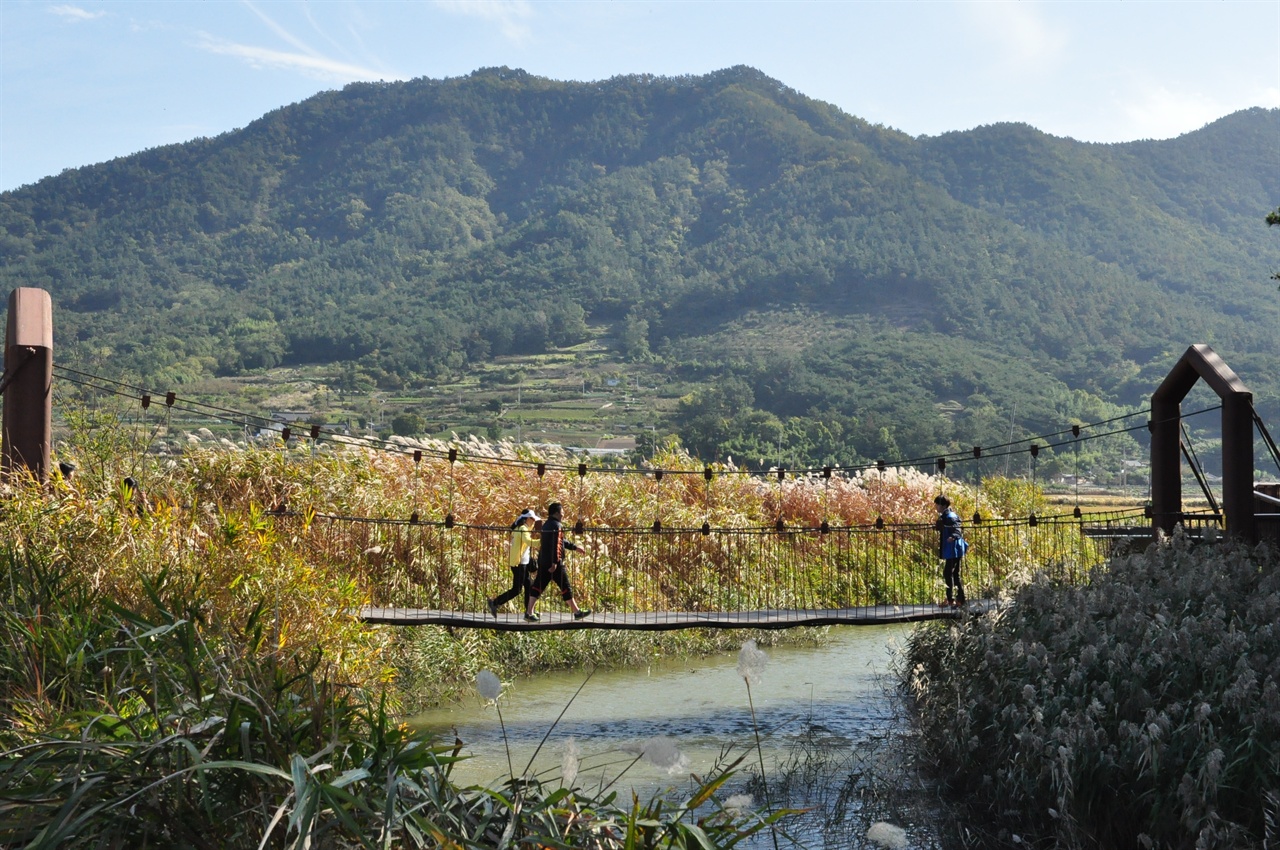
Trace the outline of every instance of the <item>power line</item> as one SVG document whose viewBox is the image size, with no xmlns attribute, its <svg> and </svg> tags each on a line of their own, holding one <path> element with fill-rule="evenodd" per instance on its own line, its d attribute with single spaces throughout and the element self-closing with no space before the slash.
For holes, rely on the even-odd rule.
<svg viewBox="0 0 1280 850">
<path fill-rule="evenodd" d="M 871 463 L 788 469 L 781 466 L 759 471 L 706 464 L 703 469 L 667 469 L 632 467 L 587 467 L 586 463 L 569 464 L 464 454 L 454 447 L 444 450 L 417 446 L 411 447 L 374 437 L 350 437 L 313 425 L 298 437 L 344 445 L 356 444 L 401 455 L 412 455 L 415 462 L 426 456 L 460 462 L 537 471 L 539 477 L 550 471 L 579 474 L 654 475 L 660 479 L 665 475 L 702 475 L 708 479 L 716 475 L 777 476 L 780 481 L 787 476 L 797 479 L 819 476 L 829 478 L 833 473 L 856 474 L 891 468 L 933 466 L 942 474 L 947 465 L 1025 454 L 1037 456 L 1040 451 L 1147 429 L 1158 423 L 1147 421 L 1128 427 L 1087 434 L 1083 431 L 1149 414 L 1150 408 L 1088 424 L 1082 424 L 989 447 L 975 446 L 970 452 L 960 451 L 892 461 L 879 460 Z M 153 399 L 163 399 L 167 408 L 240 426 L 255 422 L 260 428 L 281 425 L 282 439 L 286 442 L 294 436 L 290 424 L 271 417 L 226 408 L 178 395 L 174 391 L 154 392 L 140 386 L 55 364 L 54 368 L 64 380 L 85 387 L 142 402 L 145 410 Z M 1220 404 L 1180 416 L 1185 418 L 1220 409 Z M 1071 438 L 1054 442 L 1055 438 L 1070 434 Z"/>
<path fill-rule="evenodd" d="M 705 525 L 701 527 L 664 526 L 656 529 L 651 526 L 575 526 L 574 534 L 611 534 L 653 536 L 670 536 L 744 534 L 760 535 L 815 534 L 825 536 L 829 534 L 876 533 L 908 531 L 934 531 L 934 522 L 907 522 L 889 523 L 875 521 L 853 525 L 785 526 L 780 530 L 777 525 L 722 527 Z M 414 528 L 437 528 L 464 531 L 489 531 L 505 534 L 511 530 L 508 524 L 476 524 L 455 521 L 451 516 L 441 520 L 423 520 L 414 515 L 409 518 L 377 517 L 311 512 L 290 507 L 285 509 L 266 511 L 264 515 L 279 518 L 293 518 L 304 517 L 357 524 Z M 1026 517 L 984 518 L 978 525 L 991 529 L 1066 523 L 1081 524 L 1143 516 L 1145 508 L 1081 513 L 1033 514 Z"/>
</svg>

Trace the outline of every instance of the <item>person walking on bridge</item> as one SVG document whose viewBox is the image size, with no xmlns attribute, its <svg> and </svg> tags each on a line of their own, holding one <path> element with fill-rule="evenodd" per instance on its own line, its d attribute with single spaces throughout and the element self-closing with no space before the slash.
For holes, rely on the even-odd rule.
<svg viewBox="0 0 1280 850">
<path fill-rule="evenodd" d="M 962 562 L 967 549 L 959 516 L 951 507 L 950 499 L 939 494 L 934 501 L 938 516 L 935 526 L 939 533 L 939 555 L 944 561 L 943 577 L 946 584 L 946 605 L 964 606 L 965 596 L 961 575 Z"/>
<path fill-rule="evenodd" d="M 535 524 L 543 520 L 531 509 L 526 509 L 517 518 L 511 528 L 511 540 L 507 559 L 512 578 L 511 588 L 498 596 L 487 600 L 487 611 L 496 618 L 499 608 L 523 592 L 526 611 L 529 603 L 529 589 L 533 576 L 532 571 L 536 569 L 536 563 L 531 563 L 531 556 Z"/>
<path fill-rule="evenodd" d="M 541 618 L 534 611 L 538 598 L 552 580 L 560 587 L 562 599 L 571 607 L 575 621 L 590 616 L 591 611 L 579 607 L 574 598 L 563 561 L 565 550 L 585 551 L 582 547 L 564 539 L 562 519 L 562 506 L 557 502 L 547 505 L 547 517 L 541 530 L 536 575 L 530 588 L 524 619 L 530 622 L 536 622 Z"/>
</svg>

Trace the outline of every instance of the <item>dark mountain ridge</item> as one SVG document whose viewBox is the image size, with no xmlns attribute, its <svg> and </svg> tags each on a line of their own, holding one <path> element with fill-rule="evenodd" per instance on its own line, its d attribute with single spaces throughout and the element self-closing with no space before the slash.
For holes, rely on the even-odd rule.
<svg viewBox="0 0 1280 850">
<path fill-rule="evenodd" d="M 495 355 L 543 350 L 583 339 L 585 321 L 645 329 L 648 346 L 685 377 L 738 376 L 749 390 L 730 406 L 845 423 L 858 453 L 872 452 L 867 423 L 922 415 L 940 401 L 982 394 L 1007 409 L 1015 391 L 1033 393 L 1019 408 L 1046 421 L 1141 402 L 1188 343 L 1209 342 L 1243 374 L 1264 408 L 1275 412 L 1278 305 L 1268 274 L 1280 267 L 1280 243 L 1262 221 L 1280 193 L 1275 157 L 1280 110 L 1247 109 L 1177 139 L 1101 146 L 1057 138 L 1015 123 L 918 139 L 857 119 L 743 66 L 697 77 L 629 76 L 596 83 L 562 83 L 499 67 L 456 79 L 351 85 L 272 112 L 241 130 L 77 169 L 0 196 L 0 274 L 10 286 L 41 286 L 53 293 L 65 358 L 97 360 L 166 383 L 285 364 L 358 362 L 383 383 L 400 386 L 460 372 Z M 764 345 L 730 355 L 703 341 L 753 314 L 795 307 L 838 318 L 853 330 L 821 346 L 784 355 Z M 916 448 L 980 439 L 947 419 L 909 440 Z M 817 381 L 822 393 L 782 392 L 780 373 L 796 388 Z M 902 370 L 926 349 L 938 359 Z"/>
</svg>

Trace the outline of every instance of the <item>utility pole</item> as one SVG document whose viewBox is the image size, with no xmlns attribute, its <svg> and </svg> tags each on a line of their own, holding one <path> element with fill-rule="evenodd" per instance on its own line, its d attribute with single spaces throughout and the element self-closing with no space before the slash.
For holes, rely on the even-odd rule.
<svg viewBox="0 0 1280 850">
<path fill-rule="evenodd" d="M 1008 441 L 1012 445 L 1016 424 L 1016 408 L 1017 406 L 1016 401 L 1013 405 L 1010 421 L 1010 429 Z M 1006 454 L 1004 475 L 1007 479 L 1009 475 L 1009 467 L 1012 455 L 1012 452 Z"/>
</svg>

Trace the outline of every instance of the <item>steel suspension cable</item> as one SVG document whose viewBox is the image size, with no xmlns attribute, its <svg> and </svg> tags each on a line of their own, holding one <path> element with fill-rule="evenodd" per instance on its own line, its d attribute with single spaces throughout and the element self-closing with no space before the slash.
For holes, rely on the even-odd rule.
<svg viewBox="0 0 1280 850">
<path fill-rule="evenodd" d="M 188 404 L 193 405 L 198 409 L 180 408 L 235 424 L 252 419 L 266 425 L 276 424 L 275 420 L 256 414 L 250 414 L 201 402 L 188 400 Z M 554 468 L 567 471 L 573 468 L 569 465 L 547 464 L 525 461 L 477 456 L 466 456 L 468 462 L 506 466 Z M 134 393 L 147 393 L 144 389 L 138 386 L 59 365 L 54 366 L 58 371 L 76 375 L 130 390 Z M 988 451 L 1022 445 L 1034 440 L 1047 439 L 1067 433 L 1073 428 L 988 447 Z M 384 440 L 369 438 L 361 438 L 361 442 L 368 444 L 372 447 L 404 454 L 404 447 Z M 839 466 L 831 469 L 844 473 L 868 471 L 873 468 L 883 469 L 883 460 L 867 464 Z M 1150 411 L 1144 410 L 1111 418 L 1083 427 L 1096 427 L 1140 415 Z M 1094 439 L 1139 430 L 1143 425 L 1086 436 L 1082 439 Z M 932 462 L 934 458 L 916 458 L 897 461 L 901 466 L 914 466 Z M 645 474 L 645 469 L 615 468 L 606 471 L 616 474 Z M 724 469 L 725 474 L 757 475 L 748 469 Z M 685 475 L 695 475 L 697 470 L 667 470 L 668 474 Z M 815 467 L 796 471 L 796 475 L 816 473 L 819 469 Z M 82 380 L 73 382 L 101 390 L 105 389 Z M 443 457 L 443 451 L 423 448 L 422 450 Z M 962 455 L 946 455 L 950 460 L 966 460 Z M 995 454 L 1001 456 L 1029 450 L 1024 448 L 1015 451 Z M 1196 413 L 1220 408 L 1219 404 Z M 117 392 L 118 395 L 133 397 L 130 393 Z M 1050 448 L 1066 443 L 1049 443 Z M 227 415 L 235 418 L 227 420 Z M 170 392 L 168 398 L 175 395 Z"/>
<path fill-rule="evenodd" d="M 1280 451 L 1262 420 L 1256 409 L 1252 411 L 1252 415 L 1255 426 L 1269 452 L 1271 458 L 1276 465 L 1278 470 L 1280 470 Z"/>
</svg>

